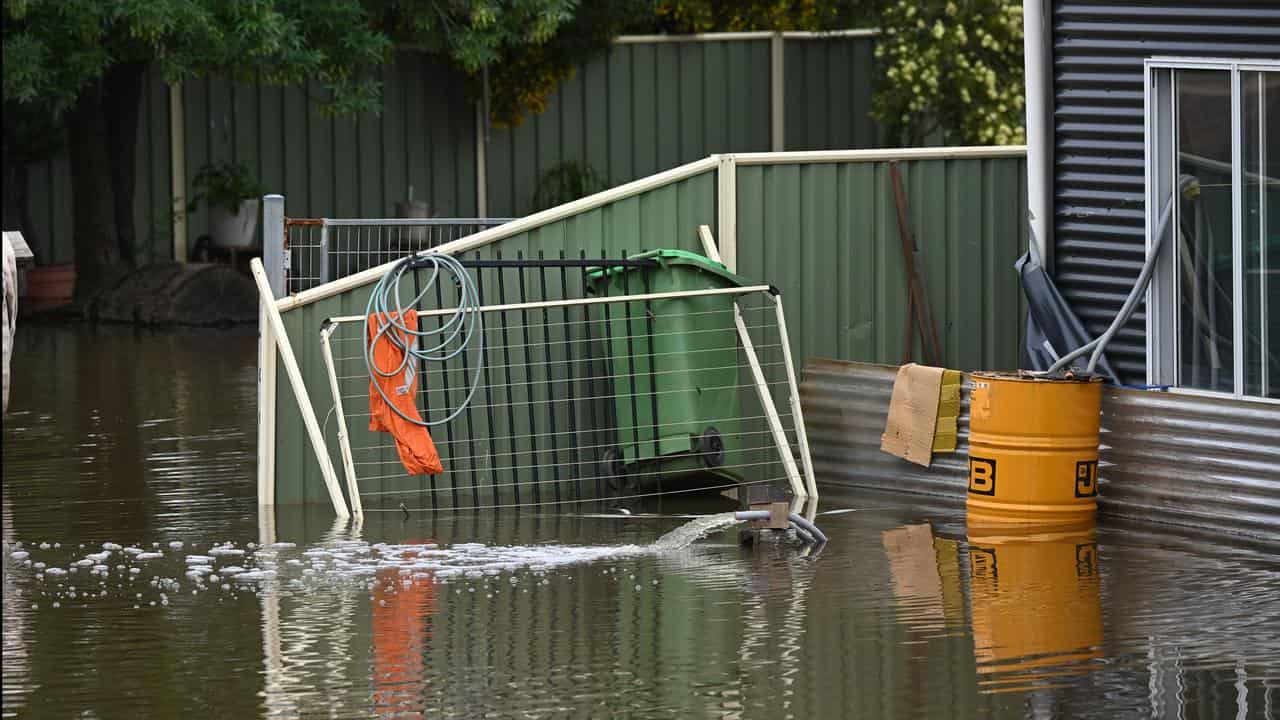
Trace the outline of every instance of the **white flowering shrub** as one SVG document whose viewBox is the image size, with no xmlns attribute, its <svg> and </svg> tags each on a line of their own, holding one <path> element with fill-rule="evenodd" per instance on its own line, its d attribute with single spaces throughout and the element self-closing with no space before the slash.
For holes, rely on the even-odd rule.
<svg viewBox="0 0 1280 720">
<path fill-rule="evenodd" d="M 948 144 L 1024 144 L 1023 14 L 1020 0 L 888 0 L 880 19 L 883 32 L 875 53 L 885 65 L 885 79 L 873 100 L 873 114 L 896 131 L 899 140 L 913 146 L 939 130 Z"/>
</svg>

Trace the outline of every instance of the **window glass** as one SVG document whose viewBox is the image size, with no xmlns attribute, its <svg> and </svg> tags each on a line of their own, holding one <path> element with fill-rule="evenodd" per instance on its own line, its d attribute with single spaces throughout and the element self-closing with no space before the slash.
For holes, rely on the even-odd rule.
<svg viewBox="0 0 1280 720">
<path fill-rule="evenodd" d="M 1175 72 L 1176 160 L 1179 194 L 1175 220 L 1176 282 L 1178 303 L 1177 316 L 1178 337 L 1177 350 L 1178 385 L 1233 393 L 1233 247 L 1231 173 L 1232 149 L 1231 114 L 1231 76 L 1227 70 L 1182 70 Z"/>
<path fill-rule="evenodd" d="M 1244 302 L 1245 394 L 1280 398 L 1280 72 L 1246 72 L 1241 72 L 1243 188 Z"/>
</svg>

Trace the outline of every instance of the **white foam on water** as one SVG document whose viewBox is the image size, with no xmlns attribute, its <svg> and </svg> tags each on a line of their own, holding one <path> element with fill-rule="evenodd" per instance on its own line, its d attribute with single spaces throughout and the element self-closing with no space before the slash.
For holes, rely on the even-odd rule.
<svg viewBox="0 0 1280 720">
<path fill-rule="evenodd" d="M 654 553 L 669 553 L 685 549 L 697 541 L 715 532 L 720 531 L 739 523 L 733 512 L 729 512 L 698 517 L 686 523 L 663 535 L 654 543 L 650 547 Z"/>
<path fill-rule="evenodd" d="M 162 577 L 149 569 L 121 564 L 114 566 L 124 576 L 116 587 L 137 590 L 136 580 L 147 580 L 162 605 L 169 606 L 169 594 L 182 595 L 189 589 L 195 594 L 214 589 L 250 588 L 259 595 L 278 586 L 290 593 L 326 591 L 395 593 L 419 583 L 463 582 L 468 592 L 485 591 L 490 598 L 501 587 L 527 593 L 530 586 L 548 585 L 547 574 L 573 565 L 622 560 L 680 551 L 702 538 L 737 523 L 732 512 L 697 518 L 667 533 L 654 543 L 601 546 L 550 543 L 528 546 L 504 546 L 469 541 L 441 547 L 438 543 L 374 543 L 356 540 L 337 540 L 298 551 L 295 543 L 272 543 L 241 549 L 228 542 L 212 546 L 206 553 L 183 556 L 185 568 L 177 578 Z M 82 567 L 91 568 L 92 575 L 106 578 L 111 570 L 105 561 L 118 550 L 140 562 L 164 557 L 162 552 L 103 542 L 103 549 L 71 563 L 66 569 L 39 564 L 37 578 L 61 579 Z M 640 588 L 635 575 L 624 568 L 604 567 L 603 574 L 608 577 L 627 575 L 627 584 Z M 9 554 L 15 560 L 31 564 L 29 553 L 14 543 Z M 137 592 L 139 606 L 157 605 Z M 89 596 L 106 597 L 109 591 L 94 589 Z M 189 546 L 175 540 L 167 545 L 176 550 Z"/>
<path fill-rule="evenodd" d="M 172 541 L 168 543 L 168 548 L 175 550 L 179 550 L 183 549 L 184 545 L 183 541 Z"/>
</svg>

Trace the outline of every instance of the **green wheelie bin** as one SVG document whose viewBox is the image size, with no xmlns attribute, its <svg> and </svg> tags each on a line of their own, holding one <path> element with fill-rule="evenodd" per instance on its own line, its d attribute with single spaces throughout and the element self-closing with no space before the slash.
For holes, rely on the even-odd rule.
<svg viewBox="0 0 1280 720">
<path fill-rule="evenodd" d="M 616 445 L 599 452 L 600 471 L 616 483 L 644 488 L 675 478 L 741 479 L 734 471 L 734 453 L 741 445 L 738 428 L 741 408 L 738 341 L 733 312 L 735 296 L 729 294 L 670 298 L 600 305 L 594 318 L 602 327 L 610 378 Z M 680 250 L 653 250 L 628 259 L 654 261 L 652 265 L 599 268 L 588 272 L 587 295 L 597 297 L 662 293 L 743 286 L 742 281 L 725 266 L 696 253 Z"/>
</svg>

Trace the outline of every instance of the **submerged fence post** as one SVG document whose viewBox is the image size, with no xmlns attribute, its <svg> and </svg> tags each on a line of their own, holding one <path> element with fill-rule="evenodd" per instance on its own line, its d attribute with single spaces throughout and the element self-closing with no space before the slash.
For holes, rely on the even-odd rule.
<svg viewBox="0 0 1280 720">
<path fill-rule="evenodd" d="M 261 299 L 259 314 L 258 393 L 258 426 L 257 495 L 260 511 L 275 505 L 275 460 L 277 345 L 276 333 L 268 318 L 266 299 Z M 286 237 L 283 195 L 273 194 L 263 196 L 263 263 L 271 292 L 277 299 L 287 292 L 285 251 Z"/>
<path fill-rule="evenodd" d="M 287 240 L 285 227 L 284 196 L 277 194 L 264 195 L 262 200 L 263 216 L 263 240 L 262 257 L 270 288 L 274 298 L 279 299 L 287 293 L 285 252 Z"/>
</svg>

